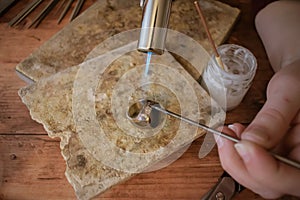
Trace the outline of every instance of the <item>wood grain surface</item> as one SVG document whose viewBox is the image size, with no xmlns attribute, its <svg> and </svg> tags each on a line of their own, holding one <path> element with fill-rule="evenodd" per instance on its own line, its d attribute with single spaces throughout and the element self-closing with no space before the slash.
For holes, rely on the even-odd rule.
<svg viewBox="0 0 300 200">
<path fill-rule="evenodd" d="M 15 66 L 58 31 L 62 29 L 68 22 L 70 12 L 60 25 L 57 25 L 57 16 L 50 14 L 40 25 L 37 29 L 26 29 L 26 25 L 33 20 L 34 15 L 30 15 L 18 28 L 10 28 L 7 24 L 29 1 L 22 0 L 0 18 L 0 199 L 7 200 L 44 199 L 76 199 L 73 189 L 64 176 L 65 163 L 60 153 L 59 140 L 49 138 L 41 125 L 31 119 L 27 109 L 22 103 L 17 93 L 18 89 L 26 85 L 15 73 Z M 95 199 L 121 199 L 125 200 L 134 199 L 198 199 L 214 185 L 223 171 L 220 164 L 216 148 L 200 161 L 197 156 L 203 137 L 194 142 L 186 153 L 181 158 L 171 165 L 159 171 L 137 175 L 133 178 L 119 185 L 115 186 Z M 251 4 L 251 0 L 221 0 L 228 4 L 241 9 L 241 15 L 227 42 L 243 45 L 252 51 L 258 60 L 258 70 L 252 87 L 239 107 L 227 114 L 226 123 L 240 122 L 246 124 L 250 123 L 265 101 L 265 92 L 267 84 L 273 74 L 263 47 L 254 27 Z M 263 199 L 249 190 L 245 190 L 234 198 L 236 199 Z M 96 1 L 88 0 L 84 5 L 83 10 Z"/>
</svg>

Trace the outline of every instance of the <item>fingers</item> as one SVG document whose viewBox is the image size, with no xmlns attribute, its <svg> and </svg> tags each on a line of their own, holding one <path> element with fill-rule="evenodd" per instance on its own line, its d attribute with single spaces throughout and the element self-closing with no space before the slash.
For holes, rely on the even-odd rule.
<svg viewBox="0 0 300 200">
<path fill-rule="evenodd" d="M 236 150 L 232 141 L 227 140 L 220 137 L 216 137 L 216 141 L 218 146 L 218 150 L 222 167 L 226 171 L 238 182 L 242 185 L 246 187 L 254 192 L 263 196 L 266 198 L 275 198 L 281 196 L 282 194 L 269 189 L 268 190 L 268 195 L 265 194 L 266 188 L 267 187 L 262 187 L 262 185 L 256 181 L 252 177 L 248 172 L 244 162 Z M 232 130 L 226 127 L 224 127 L 222 131 L 230 135 L 234 136 L 235 134 Z M 236 124 L 235 125 L 231 127 L 233 128 Z"/>
<path fill-rule="evenodd" d="M 290 158 L 294 160 L 296 160 L 300 161 L 300 123 L 298 124 L 293 126 L 289 131 L 286 137 L 283 142 L 282 149 L 286 151 L 282 153 L 284 154 Z"/>
<path fill-rule="evenodd" d="M 298 190 L 300 177 L 300 170 L 291 167 L 279 162 L 268 152 L 265 149 L 254 143 L 249 141 L 242 141 L 236 144 L 225 139 L 217 138 L 218 149 L 222 166 L 234 179 L 244 186 L 266 198 L 278 198 L 287 192 L 290 194 L 299 196 L 300 195 Z M 239 134 L 239 131 L 244 130 L 241 124 L 233 124 L 230 129 L 225 127 L 222 131 L 230 135 Z M 231 130 L 237 130 L 238 132 L 235 132 Z"/>
<path fill-rule="evenodd" d="M 215 138 L 218 148 L 219 155 L 222 167 L 226 171 L 234 177 L 240 184 L 245 185 L 246 185 L 247 176 L 248 176 L 247 172 L 245 173 L 234 173 L 237 172 L 236 169 L 240 170 L 245 169 L 244 163 L 242 162 L 241 158 L 237 152 L 234 147 L 234 142 L 231 141 L 218 136 L 215 136 Z M 230 129 L 226 127 L 223 127 L 222 132 L 229 134 L 227 135 L 235 136 L 236 134 Z"/>
<path fill-rule="evenodd" d="M 273 198 L 272 195 L 277 195 L 286 193 L 286 192 L 292 195 L 300 196 L 299 187 L 300 174 L 300 170 L 293 167 L 287 165 L 277 160 L 269 153 L 262 148 L 256 144 L 248 141 L 242 141 L 235 145 L 238 153 L 242 159 L 247 172 L 256 185 L 260 185 L 264 188 L 269 188 L 270 191 L 268 195 L 270 195 L 269 197 Z"/>
<path fill-rule="evenodd" d="M 300 29 L 299 22 L 300 15 L 299 8 L 300 10 L 300 5 L 299 1 L 276 1 L 271 3 L 259 12 L 255 19 L 256 28 L 263 43 L 273 68 L 277 72 L 286 62 L 290 62 L 300 57 L 299 50 L 300 43 L 299 36 Z"/>
<path fill-rule="evenodd" d="M 238 137 L 239 138 L 241 138 L 241 135 L 244 130 L 245 130 L 245 126 L 242 126 L 244 125 L 237 123 L 233 123 L 235 124 L 228 125 L 228 128 L 232 130 Z"/>
<path fill-rule="evenodd" d="M 289 128 L 292 121 L 295 117 L 300 107 L 299 95 L 300 91 L 299 83 L 300 71 L 298 65 L 296 70 L 294 66 L 292 66 L 282 70 L 275 75 L 270 82 L 268 88 L 267 100 L 265 104 L 261 110 L 257 115 L 250 125 L 246 128 L 241 137 L 243 139 L 252 141 L 268 149 L 272 148 L 281 141 L 283 137 L 286 133 Z M 297 78 L 293 76 L 298 73 Z"/>
<path fill-rule="evenodd" d="M 300 109 L 297 114 L 296 115 L 296 116 L 293 120 L 291 124 L 292 125 L 300 124 Z"/>
<path fill-rule="evenodd" d="M 287 132 L 289 125 L 288 121 L 286 121 L 286 119 L 278 108 L 271 107 L 267 104 L 266 104 L 263 109 L 259 112 L 253 121 L 245 130 L 241 136 L 242 140 L 248 140 L 256 143 L 268 149 L 274 148 L 279 142 L 286 132 Z M 279 108 L 282 109 L 287 109 L 285 108 Z"/>
</svg>

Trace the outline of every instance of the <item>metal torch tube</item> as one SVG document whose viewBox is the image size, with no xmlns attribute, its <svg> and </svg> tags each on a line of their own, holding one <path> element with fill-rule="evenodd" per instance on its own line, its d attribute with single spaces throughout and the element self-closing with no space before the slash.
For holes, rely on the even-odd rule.
<svg viewBox="0 0 300 200">
<path fill-rule="evenodd" d="M 165 42 L 170 13 L 172 0 L 145 0 L 143 6 L 143 10 L 142 25 L 140 33 L 140 37 L 138 43 L 138 50 L 142 52 L 152 52 L 159 55 L 163 54 L 165 46 Z"/>
</svg>

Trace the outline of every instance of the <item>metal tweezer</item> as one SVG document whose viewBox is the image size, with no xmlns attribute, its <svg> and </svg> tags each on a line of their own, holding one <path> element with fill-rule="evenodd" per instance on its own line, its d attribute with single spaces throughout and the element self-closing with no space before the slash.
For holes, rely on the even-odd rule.
<svg viewBox="0 0 300 200">
<path fill-rule="evenodd" d="M 71 21 L 76 18 L 80 11 L 85 1 L 86 0 L 78 0 L 76 5 L 75 8 L 72 13 L 69 21 Z"/>
<path fill-rule="evenodd" d="M 196 126 L 205 130 L 216 135 L 227 139 L 236 143 L 238 143 L 240 140 L 231 136 L 227 134 L 213 129 L 205 125 L 184 117 L 182 116 L 167 110 L 156 106 L 154 105 L 150 105 L 150 107 L 159 111 L 163 113 L 171 116 L 181 120 L 189 124 Z M 284 163 L 294 167 L 300 169 L 300 163 L 297 162 L 281 156 L 276 154 L 272 152 L 269 153 L 278 160 Z"/>
<path fill-rule="evenodd" d="M 27 6 L 15 17 L 7 24 L 10 26 L 12 26 L 17 25 L 27 16 L 43 1 L 41 0 L 37 0 L 35 1 L 34 1 Z"/>
<path fill-rule="evenodd" d="M 32 27 L 36 28 L 47 15 L 55 6 L 59 1 L 60 0 L 52 0 L 42 11 L 33 21 L 29 26 L 28 28 Z"/>
<path fill-rule="evenodd" d="M 3 0 L 1 1 L 0 2 L 0 16 L 6 12 L 9 8 L 10 7 L 18 0 Z"/>
<path fill-rule="evenodd" d="M 64 8 L 64 9 L 61 14 L 59 18 L 57 23 L 59 24 L 65 16 L 68 11 L 70 8 L 74 0 L 69 0 L 65 7 Z"/>
</svg>

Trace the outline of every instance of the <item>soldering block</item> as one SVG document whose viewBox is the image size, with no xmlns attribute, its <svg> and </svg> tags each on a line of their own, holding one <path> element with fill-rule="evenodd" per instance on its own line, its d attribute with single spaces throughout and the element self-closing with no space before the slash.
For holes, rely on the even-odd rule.
<svg viewBox="0 0 300 200">
<path fill-rule="evenodd" d="M 33 119 L 42 124 L 51 138 L 59 137 L 61 139 L 60 146 L 67 168 L 65 174 L 75 191 L 78 199 L 89 199 L 103 192 L 114 185 L 125 181 L 138 173 L 154 170 L 157 164 L 161 164 L 165 159 L 175 155 L 188 145 L 197 138 L 203 135 L 204 131 L 168 116 L 162 127 L 156 130 L 141 130 L 133 125 L 126 117 L 126 112 L 131 104 L 144 97 L 161 103 L 165 108 L 212 127 L 222 124 L 225 118 L 225 113 L 209 96 L 201 87 L 167 51 L 163 56 L 153 56 L 153 62 L 150 66 L 149 75 L 146 82 L 140 82 L 145 68 L 145 55 L 136 51 L 126 53 L 116 59 L 113 58 L 115 51 L 104 54 L 41 80 L 20 90 L 19 94 L 28 108 Z M 114 60 L 106 66 L 107 60 Z"/>
</svg>

